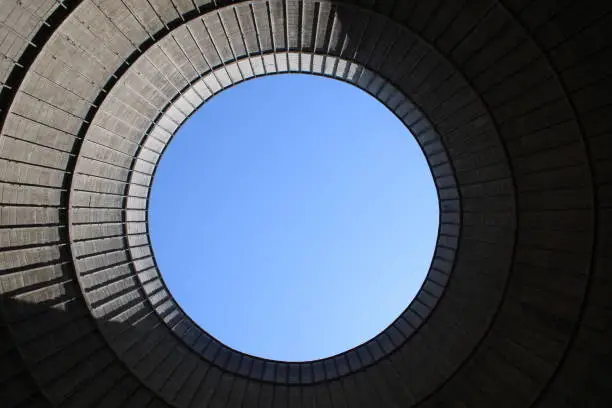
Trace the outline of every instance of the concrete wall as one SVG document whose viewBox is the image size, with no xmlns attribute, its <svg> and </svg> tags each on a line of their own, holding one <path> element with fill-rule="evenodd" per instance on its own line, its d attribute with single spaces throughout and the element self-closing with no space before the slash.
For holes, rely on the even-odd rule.
<svg viewBox="0 0 612 408">
<path fill-rule="evenodd" d="M 281 1 L 218 2 L 177 0 L 111 0 L 101 1 L 5 0 L 0 6 L 0 297 L 0 394 L 3 406 L 147 407 L 393 407 L 420 406 L 597 407 L 612 404 L 610 255 L 612 150 L 610 142 L 612 3 L 537 0 L 402 1 L 376 0 L 347 2 Z M 228 349 L 197 327 L 172 299 L 161 278 L 148 243 L 146 209 L 149 186 L 160 154 L 178 126 L 211 95 L 248 78 L 287 71 L 309 72 L 348 81 L 371 93 L 398 115 L 419 141 L 433 171 L 440 198 L 442 227 L 426 285 L 395 325 L 362 347 L 325 361 L 293 364 L 259 360 Z"/>
</svg>

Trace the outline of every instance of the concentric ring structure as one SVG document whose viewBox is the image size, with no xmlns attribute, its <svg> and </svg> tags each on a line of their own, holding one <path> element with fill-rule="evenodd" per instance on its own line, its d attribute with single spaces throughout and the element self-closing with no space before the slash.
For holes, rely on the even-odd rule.
<svg viewBox="0 0 612 408">
<path fill-rule="evenodd" d="M 244 407 L 398 407 L 608 407 L 612 401 L 612 2 L 589 0 L 363 0 L 359 1 L 59 0 L 1 0 L 0 9 L 0 406 L 23 407 Z M 152 175 L 167 143 L 183 121 L 212 95 L 249 78 L 284 72 L 303 72 L 331 77 L 357 85 L 381 101 L 405 123 L 422 147 L 433 174 L 440 201 L 440 227 L 435 254 L 425 284 L 400 318 L 374 339 L 348 352 L 319 361 L 296 363 L 263 360 L 231 350 L 197 327 L 172 299 L 155 264 L 147 233 L 147 198 Z M 231 111 L 226 120 L 240 120 L 241 111 Z M 275 126 L 275 112 L 269 112 L 269 126 Z"/>
</svg>

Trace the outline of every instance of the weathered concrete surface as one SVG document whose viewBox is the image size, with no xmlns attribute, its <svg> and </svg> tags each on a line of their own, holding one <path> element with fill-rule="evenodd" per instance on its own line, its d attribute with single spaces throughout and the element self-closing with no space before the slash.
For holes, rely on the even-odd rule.
<svg viewBox="0 0 612 408">
<path fill-rule="evenodd" d="M 611 257 L 612 155 L 610 109 L 612 105 L 612 2 L 492 0 L 318 2 L 286 0 L 236 2 L 189 0 L 29 0 L 0 2 L 0 296 L 0 395 L 3 407 L 71 406 L 78 407 L 303 407 L 490 407 L 596 407 L 612 405 L 612 314 Z M 417 298 L 393 326 L 364 346 L 325 361 L 293 364 L 260 360 L 229 350 L 195 326 L 172 299 L 159 275 L 148 242 L 146 215 L 148 191 L 158 158 L 179 125 L 210 96 L 236 83 L 256 76 L 291 71 L 309 72 L 351 82 L 375 96 L 403 120 L 423 147 L 438 186 L 441 209 L 440 236 L 428 279 Z M 240 112 L 228 112 L 228 120 L 239 120 Z"/>
</svg>

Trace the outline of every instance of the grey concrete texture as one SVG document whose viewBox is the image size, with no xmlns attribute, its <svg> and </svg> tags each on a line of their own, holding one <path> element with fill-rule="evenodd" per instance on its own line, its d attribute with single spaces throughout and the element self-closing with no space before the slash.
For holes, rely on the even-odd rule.
<svg viewBox="0 0 612 408">
<path fill-rule="evenodd" d="M 0 396 L 3 407 L 490 407 L 600 407 L 612 405 L 612 297 L 611 258 L 612 155 L 610 109 L 612 105 L 612 3 L 596 1 L 526 0 L 199 1 L 175 0 L 5 0 L 0 3 Z M 406 124 L 424 150 L 438 189 L 441 213 L 438 243 L 426 282 L 400 318 L 372 341 L 341 355 L 315 362 L 287 363 L 257 359 L 229 349 L 193 323 L 167 291 L 149 244 L 146 213 L 149 189 L 159 157 L 181 123 L 211 96 L 244 80 L 284 72 L 307 72 L 353 83 L 382 102 Z M 239 120 L 240 112 L 228 112 L 228 120 Z"/>
</svg>

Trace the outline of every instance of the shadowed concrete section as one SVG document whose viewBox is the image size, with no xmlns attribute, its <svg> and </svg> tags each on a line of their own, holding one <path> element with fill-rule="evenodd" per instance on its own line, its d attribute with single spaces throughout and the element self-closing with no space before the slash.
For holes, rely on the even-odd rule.
<svg viewBox="0 0 612 408">
<path fill-rule="evenodd" d="M 612 288 L 610 247 L 612 243 L 612 122 L 609 118 L 612 104 L 612 2 L 560 0 L 304 1 L 282 0 L 241 2 L 188 0 L 6 0 L 0 3 L 0 320 L 0 395 L 3 407 L 492 407 L 598 407 L 612 405 Z M 411 130 L 427 157 L 439 192 L 441 215 L 438 243 L 426 284 L 401 318 L 375 339 L 349 352 L 323 361 L 292 364 L 258 359 L 234 351 L 215 341 L 184 315 L 165 288 L 149 246 L 146 221 L 147 192 L 160 154 L 180 124 L 214 93 L 255 76 L 293 71 L 324 75 L 355 84 L 386 104 Z M 230 112 L 227 120 L 239 120 L 241 112 Z"/>
</svg>

